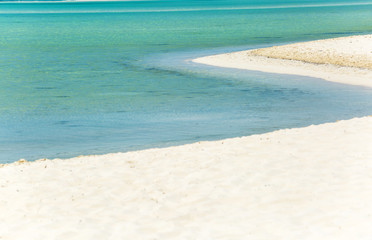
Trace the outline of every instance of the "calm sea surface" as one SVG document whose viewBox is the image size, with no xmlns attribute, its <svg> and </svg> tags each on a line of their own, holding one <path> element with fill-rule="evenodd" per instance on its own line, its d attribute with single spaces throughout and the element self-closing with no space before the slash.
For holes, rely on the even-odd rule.
<svg viewBox="0 0 372 240">
<path fill-rule="evenodd" d="M 149 1 L 90 3 L 5 3 L 0 1 L 0 163 L 11 162 L 23 158 L 30 160 L 42 158 L 63 158 L 89 154 L 99 154 L 181 144 L 204 140 L 213 140 L 267 132 L 282 128 L 299 127 L 372 114 L 372 89 L 341 85 L 310 78 L 245 71 L 227 70 L 193 64 L 189 60 L 196 57 L 217 53 L 301 41 L 368 33 L 372 33 L 372 1 L 247 0 L 183 1 Z"/>
</svg>

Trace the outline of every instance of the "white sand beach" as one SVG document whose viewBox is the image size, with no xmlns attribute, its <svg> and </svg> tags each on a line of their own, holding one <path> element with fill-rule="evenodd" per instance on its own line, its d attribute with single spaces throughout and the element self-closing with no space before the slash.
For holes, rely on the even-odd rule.
<svg viewBox="0 0 372 240">
<path fill-rule="evenodd" d="M 208 142 L 200 142 L 181 146 L 124 153 L 119 153 L 96 156 L 85 156 L 64 160 L 41 160 L 34 162 L 19 162 L 0 166 L 0 240 L 67 239 L 247 239 L 259 240 L 282 239 L 291 240 L 306 239 L 317 240 L 330 239 L 335 240 L 372 239 L 372 116 L 353 119 L 295 129 L 285 129 L 265 134 Z M 294 72 L 284 72 L 291 69 L 301 73 L 311 65 L 305 75 L 317 72 L 311 67 L 320 67 L 333 70 L 320 72 L 325 79 L 336 81 L 338 76 L 346 76 L 341 82 L 370 86 L 370 68 L 353 65 L 345 67 L 321 63 L 313 64 L 297 61 L 276 59 L 253 56 L 265 52 L 257 51 L 253 53 L 244 52 L 208 57 L 196 61 L 220 66 L 252 69 L 249 61 L 264 61 L 265 65 L 259 70 L 277 72 L 279 66 L 288 66 L 283 73 L 297 74 Z M 313 42 L 293 45 L 305 53 L 317 54 L 324 47 L 333 46 L 332 40 L 336 45 L 340 38 L 317 43 L 319 51 L 313 51 Z M 354 40 L 367 38 L 371 36 L 349 37 L 353 43 L 348 51 L 337 53 L 347 58 L 348 54 L 358 56 L 366 54 Z M 261 62 L 255 62 L 253 66 L 259 66 Z M 282 47 L 292 48 L 292 45 Z"/>
<path fill-rule="evenodd" d="M 372 35 L 355 36 L 298 43 L 288 45 L 265 48 L 210 56 L 194 59 L 193 62 L 221 67 L 243 69 L 266 72 L 307 76 L 324 79 L 325 80 L 340 83 L 372 87 Z"/>
</svg>

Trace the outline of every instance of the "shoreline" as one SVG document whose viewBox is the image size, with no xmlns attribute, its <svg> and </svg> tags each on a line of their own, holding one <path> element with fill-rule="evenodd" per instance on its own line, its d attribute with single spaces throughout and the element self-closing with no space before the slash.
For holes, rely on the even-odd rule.
<svg viewBox="0 0 372 240">
<path fill-rule="evenodd" d="M 219 67 L 258 71 L 272 73 L 305 76 L 323 79 L 323 80 L 345 84 L 372 87 L 372 35 L 360 35 L 358 36 L 345 37 L 297 43 L 286 45 L 221 54 L 193 59 L 192 62 Z M 346 53 L 342 53 L 343 49 L 346 49 Z"/>
<path fill-rule="evenodd" d="M 364 117 L 305 127 L 279 130 L 268 133 L 215 141 L 206 141 L 178 146 L 112 154 L 83 156 L 68 159 L 40 160 L 31 162 L 23 161 L 0 165 L 0 239 L 140 239 L 244 239 L 248 234 L 251 239 L 300 239 L 304 236 L 310 240 L 327 239 L 367 239 L 371 237 L 372 219 L 372 177 L 372 115 Z M 328 70 L 331 66 L 327 64 L 319 75 L 330 80 L 337 80 L 337 76 L 344 76 L 342 83 L 372 87 L 370 75 L 371 70 L 334 66 L 334 70 Z M 233 53 L 200 58 L 211 63 L 220 64 L 224 67 L 241 66 L 247 59 L 263 61 L 255 65 L 269 64 L 267 57 L 249 56 L 244 52 Z M 297 61 L 292 69 L 301 72 L 307 64 Z M 281 68 L 294 61 L 273 59 Z M 261 70 L 268 69 L 273 65 L 263 65 Z M 315 74 L 313 67 L 306 74 Z"/>
<path fill-rule="evenodd" d="M 300 128 L 280 130 L 266 134 L 209 142 L 203 142 L 161 149 L 151 149 L 135 152 L 80 157 L 64 160 L 42 160 L 34 162 L 20 162 L 0 167 L 0 219 L 1 223 L 0 234 L 4 239 L 39 239 L 44 237 L 50 239 L 91 239 L 95 235 L 102 239 L 111 234 L 118 240 L 128 236 L 132 239 L 189 239 L 195 237 L 207 236 L 211 239 L 241 239 L 249 234 L 252 239 L 296 239 L 305 235 L 310 239 L 349 239 L 368 238 L 372 227 L 371 184 L 372 159 L 372 116 Z"/>
</svg>

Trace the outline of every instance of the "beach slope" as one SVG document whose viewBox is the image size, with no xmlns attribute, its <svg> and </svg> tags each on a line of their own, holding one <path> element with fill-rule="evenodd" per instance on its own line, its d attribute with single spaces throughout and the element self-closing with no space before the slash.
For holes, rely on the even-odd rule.
<svg viewBox="0 0 372 240">
<path fill-rule="evenodd" d="M 372 219 L 372 116 L 297 129 L 282 130 L 260 135 L 210 142 L 203 142 L 174 147 L 134 152 L 82 157 L 66 160 L 48 160 L 33 162 L 23 162 L 6 165 L 0 168 L 0 239 L 80 239 L 248 239 L 306 239 L 371 239 Z"/>
</svg>

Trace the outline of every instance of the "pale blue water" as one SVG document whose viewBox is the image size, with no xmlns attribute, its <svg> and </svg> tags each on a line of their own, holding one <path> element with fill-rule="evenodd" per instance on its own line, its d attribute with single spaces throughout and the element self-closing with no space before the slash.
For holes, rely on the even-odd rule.
<svg viewBox="0 0 372 240">
<path fill-rule="evenodd" d="M 174 145 L 204 140 L 212 140 L 267 132 L 277 129 L 310 125 L 372 114 L 372 89 L 340 85 L 309 78 L 213 68 L 190 63 L 189 59 L 210 54 L 271 45 L 372 32 L 372 1 L 286 1 L 278 0 L 254 1 L 232 0 L 206 1 L 176 1 L 153 1 L 86 3 L 0 3 L 0 163 L 10 162 L 23 158 L 30 160 L 42 158 L 64 158 L 88 154 L 98 154 Z"/>
</svg>

